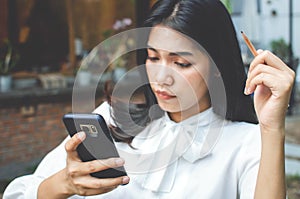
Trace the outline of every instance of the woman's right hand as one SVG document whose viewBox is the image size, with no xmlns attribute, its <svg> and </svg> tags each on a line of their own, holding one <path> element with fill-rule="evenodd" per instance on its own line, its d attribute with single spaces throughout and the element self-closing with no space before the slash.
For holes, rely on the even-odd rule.
<svg viewBox="0 0 300 199">
<path fill-rule="evenodd" d="M 47 196 L 48 199 L 51 195 L 55 198 L 65 198 L 76 194 L 83 196 L 96 195 L 104 193 L 111 191 L 120 185 L 127 184 L 129 181 L 129 177 L 125 176 L 114 178 L 101 179 L 93 177 L 89 174 L 91 173 L 104 170 L 111 168 L 119 167 L 124 165 L 124 160 L 120 158 L 112 158 L 100 160 L 96 160 L 87 162 L 82 162 L 78 156 L 76 149 L 80 143 L 84 140 L 86 136 L 84 132 L 79 132 L 72 137 L 65 145 L 65 149 L 67 153 L 66 167 L 64 169 L 43 181 L 40 186 L 38 192 L 39 198 L 44 198 L 41 196 Z M 51 185 L 53 185 L 53 190 L 50 189 Z"/>
</svg>

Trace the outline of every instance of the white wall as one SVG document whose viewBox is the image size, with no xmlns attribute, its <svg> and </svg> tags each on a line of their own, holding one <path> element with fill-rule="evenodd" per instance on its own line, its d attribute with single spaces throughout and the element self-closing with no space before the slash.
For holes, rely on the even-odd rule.
<svg viewBox="0 0 300 199">
<path fill-rule="evenodd" d="M 270 49 L 270 42 L 275 39 L 284 38 L 287 43 L 289 43 L 289 0 L 261 0 L 261 12 L 259 15 L 257 12 L 257 0 L 244 0 L 243 4 L 242 15 L 233 15 L 232 17 L 239 39 L 242 40 L 242 39 L 239 33 L 243 29 L 253 43 L 257 44 L 257 48 Z M 293 13 L 294 17 L 293 22 L 293 52 L 296 57 L 300 57 L 300 0 L 293 0 Z M 271 15 L 273 10 L 277 12 L 276 16 Z"/>
</svg>

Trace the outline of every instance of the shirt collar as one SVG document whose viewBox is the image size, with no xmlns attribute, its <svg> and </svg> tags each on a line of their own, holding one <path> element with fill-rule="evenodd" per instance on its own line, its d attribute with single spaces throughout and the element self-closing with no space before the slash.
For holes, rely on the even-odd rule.
<svg viewBox="0 0 300 199">
<path fill-rule="evenodd" d="M 172 121 L 166 112 L 161 124 L 161 126 L 170 126 L 170 133 L 176 134 L 176 139 L 174 140 L 180 143 L 176 146 L 177 155 L 192 163 L 200 159 L 205 157 L 210 154 L 217 141 L 220 134 L 225 120 L 223 120 L 217 115 L 213 112 L 213 108 L 209 108 L 209 109 L 188 118 L 178 123 Z"/>
<path fill-rule="evenodd" d="M 140 172 L 137 179 L 144 188 L 154 191 L 165 192 L 170 192 L 174 183 L 179 159 L 182 158 L 191 163 L 195 163 L 196 161 L 209 155 L 212 151 L 220 136 L 222 127 L 225 120 L 222 119 L 213 112 L 212 107 L 183 121 L 178 123 L 175 122 L 170 119 L 167 112 L 163 117 L 149 125 L 142 133 L 133 139 L 132 146 L 139 150 L 139 157 L 135 163 L 135 167 L 143 168 L 144 173 Z"/>
<path fill-rule="evenodd" d="M 201 126 L 205 126 L 209 124 L 213 118 L 211 117 L 215 115 L 213 112 L 213 108 L 209 108 L 205 110 L 204 111 L 194 115 L 180 122 L 175 122 L 170 118 L 168 113 L 166 112 L 165 111 L 164 118 L 164 122 L 169 123 L 176 126 L 180 126 L 180 125 L 184 126 L 189 125 L 195 126 L 196 125 Z"/>
</svg>

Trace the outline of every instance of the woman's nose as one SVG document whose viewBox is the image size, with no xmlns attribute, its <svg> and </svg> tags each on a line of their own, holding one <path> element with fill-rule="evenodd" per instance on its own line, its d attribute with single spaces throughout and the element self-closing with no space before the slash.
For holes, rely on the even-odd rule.
<svg viewBox="0 0 300 199">
<path fill-rule="evenodd" d="M 173 76 L 172 74 L 173 72 L 170 66 L 169 68 L 167 65 L 167 63 L 161 63 L 160 67 L 158 68 L 160 68 L 157 72 L 156 79 L 157 83 L 161 85 L 169 85 L 169 86 L 173 84 L 174 82 Z"/>
</svg>

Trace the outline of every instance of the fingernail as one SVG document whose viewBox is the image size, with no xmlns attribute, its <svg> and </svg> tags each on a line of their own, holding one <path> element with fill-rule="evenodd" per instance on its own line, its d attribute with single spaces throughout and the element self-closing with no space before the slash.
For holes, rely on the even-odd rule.
<svg viewBox="0 0 300 199">
<path fill-rule="evenodd" d="M 119 158 L 115 160 L 116 166 L 123 166 L 124 164 L 124 160 L 120 158 Z"/>
<path fill-rule="evenodd" d="M 129 182 L 129 177 L 128 176 L 124 176 L 122 180 L 123 185 L 124 184 L 128 184 Z"/>
<path fill-rule="evenodd" d="M 247 95 L 248 95 L 246 86 L 244 89 L 244 94 Z"/>
<path fill-rule="evenodd" d="M 248 95 L 251 94 L 252 90 L 249 88 L 248 87 L 247 92 Z"/>
<path fill-rule="evenodd" d="M 82 141 L 83 141 L 85 137 L 85 133 L 82 131 L 77 133 L 77 137 Z"/>
</svg>

